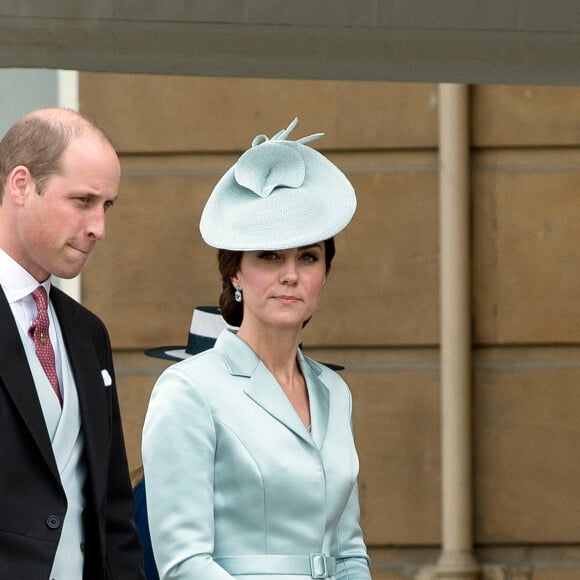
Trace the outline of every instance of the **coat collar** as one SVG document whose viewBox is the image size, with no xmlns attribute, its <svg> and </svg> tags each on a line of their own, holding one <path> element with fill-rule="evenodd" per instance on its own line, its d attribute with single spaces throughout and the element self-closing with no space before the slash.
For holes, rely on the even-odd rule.
<svg viewBox="0 0 580 580">
<path fill-rule="evenodd" d="M 0 378 L 13 401 L 16 408 L 38 446 L 40 451 L 56 479 L 59 478 L 50 440 L 37 394 L 32 373 L 29 368 L 24 348 L 21 341 L 17 325 L 3 290 L 0 287 L 0 351 L 2 355 L 0 359 Z"/>
<path fill-rule="evenodd" d="M 230 330 L 224 330 L 219 335 L 214 348 L 221 354 L 231 375 L 249 378 L 243 390 L 252 400 L 303 440 L 320 448 L 326 436 L 329 414 L 329 388 L 319 379 L 322 372 L 321 365 L 305 356 L 299 348 L 297 356 L 308 389 L 311 419 L 311 432 L 308 432 L 291 403 L 272 374 L 247 344 Z"/>
<path fill-rule="evenodd" d="M 80 307 L 76 302 L 52 286 L 50 298 L 58 318 L 70 363 L 76 383 L 84 430 L 93 435 L 86 438 L 87 444 L 87 454 L 96 471 L 100 472 L 103 461 L 107 454 L 106 437 L 95 437 L 96 433 L 106 433 L 109 412 L 105 405 L 105 398 L 99 395 L 99 389 L 104 388 L 102 380 L 101 369 L 92 344 L 90 332 L 77 318 Z M 4 384 L 22 418 L 54 475 L 58 479 L 58 470 L 33 378 L 13 315 L 3 290 L 0 288 L 0 373 L 0 379 Z"/>
<path fill-rule="evenodd" d="M 111 412 L 106 403 L 107 398 L 102 396 L 102 390 L 114 388 L 104 384 L 102 371 L 106 370 L 113 376 L 113 368 L 103 369 L 95 350 L 95 339 L 92 333 L 94 328 L 88 326 L 86 316 L 81 316 L 82 306 L 54 286 L 51 291 L 51 300 L 59 321 L 77 391 L 80 412 L 85 439 L 85 447 L 88 464 L 93 483 L 93 491 L 97 496 L 104 491 L 100 486 L 104 483 L 102 466 L 108 462 L 108 439 L 106 435 L 110 429 L 109 423 Z M 103 341 L 108 341 L 108 337 L 103 336 Z"/>
</svg>

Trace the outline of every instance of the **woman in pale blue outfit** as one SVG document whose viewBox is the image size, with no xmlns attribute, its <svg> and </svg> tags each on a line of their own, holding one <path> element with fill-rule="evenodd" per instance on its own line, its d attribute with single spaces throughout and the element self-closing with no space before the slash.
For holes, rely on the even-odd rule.
<svg viewBox="0 0 580 580">
<path fill-rule="evenodd" d="M 360 526 L 357 484 L 358 462 L 351 426 L 351 394 L 338 373 L 304 355 L 299 347 L 303 327 L 317 308 L 334 253 L 334 238 L 350 221 L 357 205 L 353 188 L 342 172 L 308 143 L 320 134 L 293 141 L 287 139 L 297 121 L 270 139 L 260 135 L 217 184 L 202 213 L 200 230 L 205 242 L 217 249 L 223 289 L 219 302 L 224 319 L 239 331 L 223 330 L 213 348 L 166 369 L 158 380 L 152 393 L 143 431 L 143 457 L 148 499 L 148 514 L 154 553 L 161 578 L 191 580 L 307 580 L 311 578 L 370 580 L 369 561 Z"/>
</svg>

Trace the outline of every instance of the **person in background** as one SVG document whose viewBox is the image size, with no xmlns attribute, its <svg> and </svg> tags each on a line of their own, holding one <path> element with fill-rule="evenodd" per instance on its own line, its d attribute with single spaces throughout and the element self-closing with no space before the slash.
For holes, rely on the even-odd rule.
<svg viewBox="0 0 580 580">
<path fill-rule="evenodd" d="M 217 306 L 199 306 L 194 309 L 186 346 L 164 346 L 152 348 L 145 350 L 145 354 L 151 357 L 174 361 L 180 361 L 213 347 L 220 332 L 229 326 L 222 317 Z M 155 562 L 151 544 L 147 510 L 147 496 L 142 464 L 131 473 L 135 503 L 135 520 L 143 547 L 145 572 L 147 580 L 159 580 L 159 576 Z"/>
<path fill-rule="evenodd" d="M 336 372 L 304 355 L 300 347 L 303 329 L 318 307 L 335 251 L 334 238 L 351 220 L 357 207 L 354 189 L 343 173 L 324 156 L 306 144 L 320 134 L 292 141 L 287 138 L 298 120 L 269 139 L 261 134 L 219 181 L 203 209 L 199 228 L 206 243 L 216 249 L 223 290 L 219 302 L 222 315 L 231 326 L 239 326 L 238 334 L 223 329 L 213 348 L 164 370 L 154 387 L 144 423 L 142 452 L 148 495 L 149 524 L 156 562 L 162 579 L 208 580 L 281 578 L 288 580 L 313 578 L 370 580 L 368 557 L 360 525 L 357 483 L 358 463 L 351 423 L 352 406 L 349 388 Z"/>
<path fill-rule="evenodd" d="M 96 316 L 51 284 L 51 275 L 68 278 L 78 275 L 98 240 L 105 235 L 105 214 L 117 199 L 121 170 L 116 152 L 105 134 L 80 114 L 64 109 L 41 109 L 28 114 L 11 127 L 0 142 L 0 458 L 0 579 L 37 580 L 135 580 L 144 578 L 141 546 L 133 519 L 133 499 L 121 423 L 110 342 L 106 328 Z"/>
</svg>

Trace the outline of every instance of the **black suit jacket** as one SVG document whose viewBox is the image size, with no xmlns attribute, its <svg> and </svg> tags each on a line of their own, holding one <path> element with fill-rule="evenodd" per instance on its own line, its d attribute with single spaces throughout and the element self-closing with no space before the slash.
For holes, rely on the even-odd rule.
<svg viewBox="0 0 580 580">
<path fill-rule="evenodd" d="M 144 578 L 141 547 L 133 520 L 133 498 L 128 469 L 120 416 L 109 337 L 105 327 L 97 317 L 54 286 L 49 294 L 60 324 L 77 388 L 84 439 L 87 470 L 84 555 L 85 559 L 84 580 L 135 580 Z M 34 382 L 15 321 L 4 293 L 0 287 L 0 579 L 5 580 L 48 580 L 60 535 L 67 504 Z M 101 372 L 104 368 L 108 371 L 114 381 L 110 387 L 105 387 Z"/>
</svg>

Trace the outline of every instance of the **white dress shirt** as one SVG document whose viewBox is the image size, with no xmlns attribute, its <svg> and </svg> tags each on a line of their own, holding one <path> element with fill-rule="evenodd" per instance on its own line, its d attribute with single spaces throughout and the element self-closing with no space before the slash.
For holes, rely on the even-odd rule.
<svg viewBox="0 0 580 580">
<path fill-rule="evenodd" d="M 37 315 L 37 309 L 36 304 L 31 294 L 39 285 L 43 285 L 49 297 L 51 284 L 50 278 L 40 283 L 0 247 L 0 282 L 8 301 L 14 317 L 16 321 L 33 344 L 33 339 L 29 336 L 28 332 Z M 63 384 L 62 377 L 61 349 L 55 328 L 55 315 L 49 301 L 48 315 L 50 323 L 49 334 L 55 355 L 55 366 L 61 389 Z"/>
</svg>

